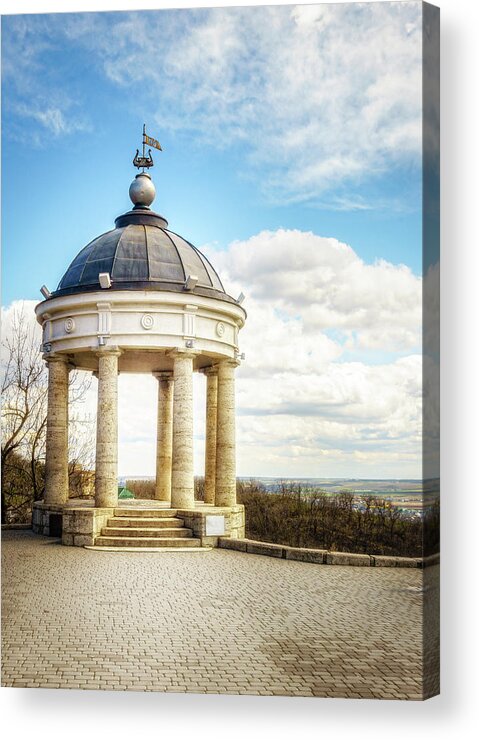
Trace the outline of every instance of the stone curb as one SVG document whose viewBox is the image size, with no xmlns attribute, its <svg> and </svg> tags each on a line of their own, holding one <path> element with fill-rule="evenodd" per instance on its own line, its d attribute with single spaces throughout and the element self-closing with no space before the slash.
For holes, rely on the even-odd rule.
<svg viewBox="0 0 479 740">
<path fill-rule="evenodd" d="M 218 541 L 218 548 L 234 550 L 246 553 L 262 555 L 296 561 L 329 565 L 341 565 L 369 567 L 405 567 L 422 569 L 440 563 L 439 553 L 423 558 L 415 558 L 361 554 L 355 553 L 329 551 L 311 548 L 298 548 L 259 541 L 244 539 L 226 538 L 220 537 Z"/>
<path fill-rule="evenodd" d="M 32 528 L 32 524 L 16 523 L 13 523 L 9 524 L 2 524 L 1 526 L 1 530 L 31 530 Z"/>
</svg>

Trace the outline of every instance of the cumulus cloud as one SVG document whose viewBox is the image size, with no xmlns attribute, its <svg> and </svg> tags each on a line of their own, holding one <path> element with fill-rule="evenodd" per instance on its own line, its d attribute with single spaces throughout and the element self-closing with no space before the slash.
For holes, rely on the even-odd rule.
<svg viewBox="0 0 479 740">
<path fill-rule="evenodd" d="M 238 405 L 239 469 L 242 474 L 311 476 L 420 477 L 422 394 L 421 320 L 422 281 L 406 267 L 381 261 L 368 265 L 346 244 L 308 232 L 279 230 L 261 232 L 245 242 L 235 242 L 223 253 L 206 246 L 206 250 L 233 296 L 241 290 L 248 293 L 244 304 L 249 316 L 240 334 L 240 346 L 247 359 L 238 371 Z"/>
<path fill-rule="evenodd" d="M 384 351 L 419 351 L 421 343 L 421 281 L 407 266 L 390 264 L 382 259 L 373 264 L 366 264 L 350 246 L 335 239 L 318 236 L 310 232 L 280 229 L 276 231 L 265 231 L 245 241 L 234 242 L 226 252 L 208 249 L 211 259 L 235 296 L 241 290 L 248 293 L 254 330 L 247 342 L 255 342 L 260 324 L 274 332 L 273 314 L 277 313 L 283 317 L 283 331 L 287 322 L 288 341 L 299 337 L 303 355 L 306 348 L 312 363 L 317 366 L 337 356 L 338 346 L 323 333 L 328 330 L 341 337 L 343 345 L 349 348 L 380 349 Z M 278 345 L 277 337 L 271 336 L 270 346 Z"/>
<path fill-rule="evenodd" d="M 9 305 L 1 308 L 1 335 L 2 339 L 1 348 L 1 357 L 2 363 L 7 360 L 6 344 L 6 340 L 11 337 L 14 329 L 14 325 L 18 322 L 18 318 L 22 316 L 23 332 L 29 336 L 33 337 L 33 341 L 37 341 L 40 348 L 42 337 L 41 329 L 36 320 L 34 309 L 38 301 L 26 300 L 16 300 Z"/>
<path fill-rule="evenodd" d="M 307 232 L 281 230 L 261 233 L 243 242 L 234 242 L 223 252 L 204 247 L 231 294 L 248 293 L 244 304 L 249 316 L 240 334 L 240 349 L 246 353 L 246 359 L 237 372 L 237 412 L 238 474 L 307 477 L 421 477 L 423 366 L 421 351 L 421 280 L 406 267 L 381 261 L 372 265 L 364 263 L 349 245 Z M 120 473 L 127 475 L 154 475 L 155 466 L 157 381 L 151 377 L 122 374 L 119 380 Z M 195 374 L 195 470 L 199 475 L 204 468 L 205 378 Z M 436 396 L 429 405 L 428 430 L 436 429 Z M 96 402 L 96 380 L 85 403 L 85 412 L 94 411 Z M 428 291 L 433 288 L 437 269 L 430 271 Z M 436 386 L 431 390 L 426 377 L 426 394 L 433 394 Z M 428 368 L 432 380 L 437 370 Z M 32 323 L 34 302 L 30 304 Z"/>
</svg>

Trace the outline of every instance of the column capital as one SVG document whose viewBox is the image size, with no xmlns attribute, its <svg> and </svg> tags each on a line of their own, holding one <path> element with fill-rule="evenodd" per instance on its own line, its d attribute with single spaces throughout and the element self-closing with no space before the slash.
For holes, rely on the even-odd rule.
<svg viewBox="0 0 479 740">
<path fill-rule="evenodd" d="M 110 347 L 106 347 L 102 349 L 95 348 L 95 352 L 94 353 L 96 357 L 114 356 L 118 357 L 123 354 L 123 350 L 115 346 Z"/>
<path fill-rule="evenodd" d="M 239 359 L 235 358 L 227 358 L 219 360 L 217 367 L 222 366 L 226 366 L 235 368 L 241 365 L 241 363 Z"/>
<path fill-rule="evenodd" d="M 167 357 L 174 359 L 182 357 L 188 357 L 193 359 L 202 353 L 194 349 L 186 348 L 175 348 L 166 353 Z"/>
<path fill-rule="evenodd" d="M 56 352 L 52 352 L 48 353 L 43 353 L 42 357 L 47 364 L 58 362 L 66 364 L 70 364 L 71 362 L 69 357 L 67 354 L 63 354 Z"/>
<path fill-rule="evenodd" d="M 216 365 L 212 365 L 207 367 L 199 369 L 201 370 L 199 371 L 206 376 L 217 376 L 218 372 L 218 366 Z"/>
<path fill-rule="evenodd" d="M 162 380 L 165 381 L 172 381 L 173 379 L 173 371 L 154 371 L 153 370 L 152 375 L 160 381 Z"/>
</svg>

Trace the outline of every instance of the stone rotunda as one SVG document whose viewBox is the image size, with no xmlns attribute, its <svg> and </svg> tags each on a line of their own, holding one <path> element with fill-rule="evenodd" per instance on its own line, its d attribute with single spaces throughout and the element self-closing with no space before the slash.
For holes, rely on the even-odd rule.
<svg viewBox="0 0 479 740">
<path fill-rule="evenodd" d="M 48 367 L 48 408 L 46 440 L 45 500 L 34 505 L 33 530 L 46 534 L 61 534 L 66 545 L 122 547 L 179 545 L 216 545 L 218 536 L 244 536 L 244 507 L 236 503 L 235 438 L 235 370 L 240 360 L 238 334 L 247 316 L 239 301 L 227 295 L 216 271 L 204 255 L 189 242 L 169 229 L 166 219 L 150 209 L 156 190 L 148 172 L 138 173 L 129 190 L 134 208 L 116 219 L 115 228 L 93 240 L 79 252 L 60 281 L 58 288 L 37 306 L 35 312 L 43 330 L 43 355 Z M 117 388 L 119 372 L 151 373 L 158 379 L 157 463 L 155 501 L 132 501 L 118 509 L 118 429 Z M 98 378 L 95 484 L 94 502 L 68 499 L 68 373 L 74 368 L 90 371 Z M 203 372 L 206 381 L 205 502 L 195 502 L 193 459 L 193 372 Z"/>
</svg>

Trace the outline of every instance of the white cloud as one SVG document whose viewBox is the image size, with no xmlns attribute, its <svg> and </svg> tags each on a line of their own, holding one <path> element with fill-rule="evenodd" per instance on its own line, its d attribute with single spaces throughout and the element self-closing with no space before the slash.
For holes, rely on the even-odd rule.
<svg viewBox="0 0 479 740">
<path fill-rule="evenodd" d="M 156 454 L 156 436 L 158 381 L 151 375 L 120 374 L 118 387 L 119 397 L 119 474 L 131 477 L 139 476 L 155 476 Z M 200 374 L 194 374 L 194 445 L 195 471 L 202 472 L 204 464 L 205 395 L 205 377 Z M 96 381 L 94 391 L 96 394 Z"/>
<path fill-rule="evenodd" d="M 314 363 L 332 359 L 338 351 L 322 332 L 329 330 L 340 335 L 348 349 L 361 348 L 389 351 L 418 351 L 421 343 L 421 280 L 406 266 L 392 264 L 382 260 L 371 265 L 366 263 L 346 244 L 308 232 L 281 229 L 275 232 L 265 231 L 245 241 L 235 242 L 224 252 L 207 249 L 212 261 L 234 296 L 241 291 L 247 293 L 254 329 L 246 343 L 254 342 L 259 332 L 259 324 L 275 326 L 271 316 L 277 311 L 288 320 L 287 337 L 293 341 L 298 334 L 303 338 Z M 273 336 L 268 345 L 279 345 Z M 248 328 L 244 333 L 249 337 Z"/>
<path fill-rule="evenodd" d="M 411 356 L 386 365 L 368 366 L 361 363 L 332 363 L 324 374 L 307 373 L 298 368 L 297 372 L 275 372 L 268 378 L 253 378 L 238 371 L 238 408 L 239 466 L 244 474 L 267 474 L 272 470 L 279 470 L 278 475 L 295 474 L 299 476 L 353 476 L 357 475 L 383 477 L 387 466 L 389 476 L 420 476 L 421 414 L 421 356 Z M 268 469 L 264 469 L 267 458 L 275 463 Z M 260 448 L 261 456 L 254 452 Z"/>
<path fill-rule="evenodd" d="M 55 137 L 72 134 L 81 131 L 89 131 L 90 127 L 82 117 L 70 115 L 67 110 L 72 105 L 70 101 L 63 101 L 63 109 L 58 105 L 50 105 L 39 100 L 33 101 L 28 105 L 20 104 L 15 107 L 15 113 L 20 115 L 25 118 L 30 118 L 40 123 L 43 128 L 43 132 L 47 132 Z M 38 133 L 36 143 L 41 143 L 41 135 Z"/>
<path fill-rule="evenodd" d="M 416 3 L 399 3 L 217 9 L 195 13 L 180 31 L 176 25 L 179 15 L 147 18 L 137 15 L 113 28 L 105 54 L 105 71 L 117 84 L 136 85 L 147 76 L 151 92 L 160 98 L 157 120 L 160 127 L 197 132 L 211 144 L 227 145 L 236 139 L 245 142 L 253 164 L 271 169 L 264 186 L 278 198 L 309 200 L 343 184 L 361 181 L 401 161 L 418 161 L 421 143 L 421 47 L 420 6 Z"/>
<path fill-rule="evenodd" d="M 51 15 L 20 16 L 4 17 L 2 31 L 2 73 L 4 93 L 4 134 L 15 140 L 24 142 L 27 135 L 24 126 L 24 118 L 38 122 L 39 127 L 27 130 L 29 145 L 44 146 L 51 136 L 58 137 L 84 131 L 91 131 L 91 126 L 81 101 L 71 94 L 62 69 L 58 62 L 58 43 L 62 36 L 55 24 L 62 23 L 61 18 Z M 56 57 L 49 56 L 56 51 Z"/>
<path fill-rule="evenodd" d="M 349 245 L 307 232 L 278 230 L 259 234 L 243 242 L 235 242 L 224 252 L 205 249 L 232 295 L 248 293 L 244 304 L 249 316 L 240 334 L 240 347 L 246 354 L 246 361 L 238 371 L 238 465 L 241 475 L 255 475 L 420 477 L 422 390 L 421 322 L 422 281 L 406 267 L 381 261 L 371 266 L 363 262 Z M 375 365 L 377 349 L 384 358 Z"/>
<path fill-rule="evenodd" d="M 205 248 L 233 296 L 244 290 L 248 319 L 240 334 L 240 346 L 247 358 L 237 372 L 237 404 L 238 474 L 309 477 L 420 477 L 422 431 L 421 280 L 406 267 L 381 261 L 371 266 L 363 262 L 349 245 L 307 232 L 281 230 L 261 233 L 244 242 L 234 242 L 224 253 Z M 154 475 L 155 465 L 157 384 L 152 377 L 121 374 L 119 384 L 120 473 L 130 475 Z M 195 469 L 198 474 L 203 471 L 205 378 L 196 374 L 194 381 L 195 399 Z M 85 404 L 86 414 L 96 407 L 96 380 Z M 430 403 L 431 430 L 436 420 L 435 403 Z"/>
<path fill-rule="evenodd" d="M 26 49 L 35 76 L 42 64 L 51 65 L 49 50 L 56 42 L 85 50 L 110 82 L 128 91 L 124 96 L 127 101 L 133 91 L 137 104 L 154 112 L 158 129 L 193 135 L 200 145 L 206 140 L 211 147 L 241 146 L 246 153 L 248 174 L 262 174 L 258 180 L 268 197 L 280 202 L 301 201 L 324 202 L 329 194 L 334 207 L 369 207 L 351 192 L 373 176 L 390 172 L 398 164 L 420 163 L 421 141 L 421 4 L 416 2 L 366 3 L 221 8 L 114 14 L 56 16 L 31 26 L 38 29 L 37 39 L 27 21 L 18 24 L 16 51 Z M 29 67 L 20 60 L 20 79 L 28 78 Z"/>
<path fill-rule="evenodd" d="M 1 349 L 1 357 L 2 363 L 6 361 L 7 355 L 5 343 L 12 335 L 14 329 L 14 325 L 17 323 L 20 316 L 24 317 L 23 326 L 24 333 L 38 341 L 39 348 L 42 340 L 41 329 L 36 320 L 34 309 L 38 301 L 26 300 L 16 300 L 9 305 L 1 308 L 1 336 L 2 340 Z"/>
</svg>

